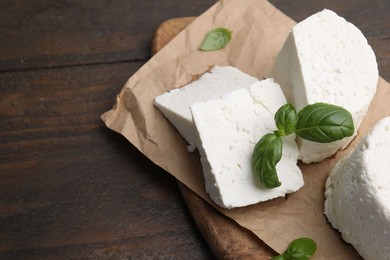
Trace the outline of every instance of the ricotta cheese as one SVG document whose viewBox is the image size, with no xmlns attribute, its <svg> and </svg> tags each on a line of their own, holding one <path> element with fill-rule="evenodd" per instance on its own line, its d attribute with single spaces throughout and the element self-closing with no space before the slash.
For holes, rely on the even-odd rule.
<svg viewBox="0 0 390 260">
<path fill-rule="evenodd" d="M 287 102 L 279 85 L 270 78 L 253 84 L 248 88 L 240 89 L 226 94 L 222 98 L 193 104 L 191 109 L 198 137 L 201 142 L 198 146 L 205 180 L 206 190 L 213 201 L 222 207 L 227 208 L 240 207 L 283 196 L 296 191 L 304 185 L 301 172 L 297 165 L 298 155 L 297 145 L 294 140 L 295 136 L 291 135 L 283 138 L 283 151 L 282 158 L 276 167 L 282 185 L 278 188 L 270 189 L 256 185 L 251 165 L 251 160 L 254 147 L 262 136 L 277 129 L 274 120 L 274 115 L 279 108 Z"/>
<path fill-rule="evenodd" d="M 338 162 L 332 170 L 326 182 L 325 203 L 324 212 L 332 226 L 340 231 L 344 240 L 350 243 L 356 248 L 360 255 L 366 259 L 390 259 L 390 162 L 389 158 L 390 150 L 390 117 L 386 117 L 377 123 L 370 133 L 364 138 L 360 142 L 353 152 L 342 160 Z"/>
<path fill-rule="evenodd" d="M 180 88 L 169 91 L 155 98 L 155 105 L 173 125 L 189 144 L 189 150 L 192 151 L 196 148 L 196 139 L 195 130 L 190 109 L 190 106 L 196 102 L 200 102 L 220 97 L 224 94 L 237 89 L 250 86 L 253 83 L 259 80 L 242 72 L 237 68 L 230 66 L 221 67 L 217 66 L 210 70 L 211 71 L 204 74 L 198 79 Z"/>
<path fill-rule="evenodd" d="M 323 102 L 341 106 L 345 108 L 352 114 L 356 130 L 358 129 L 372 99 L 375 93 L 378 80 L 378 72 L 375 54 L 368 44 L 366 39 L 359 29 L 332 11 L 326 9 L 307 18 L 293 27 L 275 62 L 271 75 L 277 83 L 281 85 L 288 101 L 292 103 L 298 111 L 308 104 Z M 332 155 L 339 149 L 344 149 L 354 136 L 328 144 L 322 144 L 308 141 L 298 138 L 299 157 L 303 162 L 307 163 L 320 161 Z"/>
</svg>

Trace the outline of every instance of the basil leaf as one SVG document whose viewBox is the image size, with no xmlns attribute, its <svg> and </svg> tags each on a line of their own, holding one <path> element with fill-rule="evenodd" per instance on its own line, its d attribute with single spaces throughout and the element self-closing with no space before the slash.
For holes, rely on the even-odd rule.
<svg viewBox="0 0 390 260">
<path fill-rule="evenodd" d="M 288 260 L 282 255 L 278 255 L 280 256 L 275 256 L 270 259 L 272 260 Z"/>
<path fill-rule="evenodd" d="M 199 49 L 203 51 L 212 51 L 221 49 L 230 41 L 232 36 L 232 32 L 227 29 L 223 28 L 216 28 L 208 33 L 201 44 Z"/>
<path fill-rule="evenodd" d="M 304 238 L 299 238 L 292 241 L 289 245 L 287 249 L 283 254 L 286 260 L 306 260 L 310 258 L 316 251 L 317 250 L 317 246 L 315 242 L 312 239 L 303 237 Z"/>
<path fill-rule="evenodd" d="M 309 105 L 303 108 L 298 114 L 298 121 L 296 129 L 296 134 L 303 139 L 320 143 L 328 143 L 339 140 L 352 135 L 354 132 L 354 126 L 352 116 L 347 110 L 339 106 L 323 103 L 314 103 L 316 104 Z"/>
<path fill-rule="evenodd" d="M 282 139 L 274 134 L 270 133 L 263 136 L 255 146 L 252 158 L 252 166 L 254 170 L 256 180 L 261 183 L 267 188 L 273 188 L 277 187 L 281 185 L 276 172 L 276 164 L 280 161 L 282 154 Z"/>
<path fill-rule="evenodd" d="M 274 117 L 275 122 L 278 129 L 275 133 L 278 136 L 285 136 L 295 132 L 297 123 L 298 121 L 298 116 L 296 111 L 293 105 L 291 104 L 285 104 L 285 105 L 280 108 L 279 108 Z"/>
</svg>

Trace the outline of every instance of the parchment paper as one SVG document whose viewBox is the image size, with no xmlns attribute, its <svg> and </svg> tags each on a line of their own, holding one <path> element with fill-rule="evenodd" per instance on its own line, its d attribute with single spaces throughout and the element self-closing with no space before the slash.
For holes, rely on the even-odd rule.
<svg viewBox="0 0 390 260">
<path fill-rule="evenodd" d="M 154 97 L 173 88 L 177 88 L 190 82 L 194 75 L 201 74 L 213 65 L 232 65 L 251 75 L 260 79 L 267 75 L 292 26 L 296 23 L 265 0 L 222 0 L 201 15 L 150 60 L 129 79 L 118 96 L 113 109 L 103 114 L 102 118 L 108 127 L 122 134 L 135 146 L 152 161 L 171 174 L 223 213 L 255 234 L 277 252 L 282 252 L 293 239 L 304 236 L 313 238 L 318 244 L 316 258 L 358 259 L 354 248 L 342 241 L 340 234 L 331 228 L 323 214 L 324 192 L 324 184 L 330 168 L 342 157 L 353 149 L 358 141 L 377 121 L 390 113 L 390 106 L 386 104 L 390 98 L 390 84 L 380 78 L 377 94 L 374 99 L 357 137 L 345 151 L 338 152 L 335 156 L 320 163 L 307 165 L 299 164 L 304 174 L 305 186 L 297 192 L 286 197 L 247 207 L 228 210 L 219 207 L 212 203 L 205 191 L 203 176 L 198 153 L 188 153 L 186 143 L 173 127 L 153 105 Z M 202 52 L 197 50 L 206 32 L 217 27 L 226 27 L 233 31 L 232 41 L 223 49 L 215 52 Z"/>
</svg>

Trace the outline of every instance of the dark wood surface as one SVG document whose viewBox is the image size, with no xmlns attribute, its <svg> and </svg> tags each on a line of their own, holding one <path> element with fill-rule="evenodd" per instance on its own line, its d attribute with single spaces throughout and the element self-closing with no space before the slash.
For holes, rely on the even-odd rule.
<svg viewBox="0 0 390 260">
<path fill-rule="evenodd" d="M 42 259 L 46 258 L 79 259 L 174 258 L 197 259 L 214 258 L 213 253 L 198 230 L 188 210 L 175 181 L 171 176 L 151 163 L 121 136 L 105 128 L 99 116 L 113 105 L 115 97 L 127 79 L 150 58 L 153 35 L 158 26 L 167 19 L 199 15 L 216 1 L 209 0 L 111 1 L 55 1 L 41 0 L 31 1 L 5 0 L 0 3 L 0 259 Z M 326 7 L 337 12 L 359 27 L 367 37 L 377 56 L 381 76 L 390 81 L 390 0 L 362 0 L 271 0 L 273 4 L 297 21 Z"/>
</svg>

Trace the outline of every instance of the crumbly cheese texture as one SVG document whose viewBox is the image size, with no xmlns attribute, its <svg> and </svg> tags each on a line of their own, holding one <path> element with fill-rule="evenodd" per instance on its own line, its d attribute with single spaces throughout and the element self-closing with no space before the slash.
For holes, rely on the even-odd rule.
<svg viewBox="0 0 390 260">
<path fill-rule="evenodd" d="M 259 80 L 247 74 L 232 66 L 226 66 L 222 67 L 216 66 L 209 72 L 204 73 L 200 78 L 180 88 L 169 91 L 155 98 L 155 104 L 164 115 L 173 125 L 189 144 L 189 150 L 194 150 L 197 141 L 191 113 L 190 106 L 195 103 L 217 98 L 221 97 L 224 94 L 237 89 L 250 86 L 253 83 Z"/>
<path fill-rule="evenodd" d="M 323 102 L 341 106 L 351 112 L 356 130 L 358 129 L 372 99 L 375 93 L 378 81 L 378 69 L 375 55 L 372 49 L 368 44 L 366 39 L 359 29 L 332 11 L 326 9 L 311 16 L 294 26 L 279 54 L 270 75 L 282 86 L 288 101 L 294 104 L 298 111 L 307 105 L 319 102 Z M 299 157 L 303 162 L 307 163 L 320 161 L 334 154 L 339 149 L 343 149 L 354 137 L 350 137 L 330 144 L 322 144 L 308 141 L 298 138 L 297 140 L 300 152 Z"/>
<path fill-rule="evenodd" d="M 222 207 L 226 208 L 241 207 L 272 199 L 296 191 L 303 186 L 303 178 L 300 170 L 297 166 L 298 154 L 297 146 L 294 140 L 294 134 L 283 138 L 283 155 L 276 167 L 282 185 L 278 188 L 268 189 L 256 185 L 251 164 L 252 153 L 255 145 L 263 135 L 273 132 L 276 128 L 274 121 L 274 115 L 279 108 L 287 102 L 279 85 L 270 78 L 253 84 L 248 88 L 237 90 L 227 94 L 223 98 L 195 104 L 191 107 L 197 134 L 201 142 L 198 146 L 205 179 L 206 190 L 213 201 Z"/>
<path fill-rule="evenodd" d="M 386 117 L 377 123 L 370 133 L 364 138 L 360 142 L 353 152 L 335 165 L 328 178 L 326 184 L 326 190 L 325 194 L 326 198 L 324 212 L 332 226 L 340 231 L 344 240 L 352 244 L 363 258 L 368 259 L 390 259 L 390 162 L 389 158 L 390 150 L 390 117 Z"/>
</svg>

